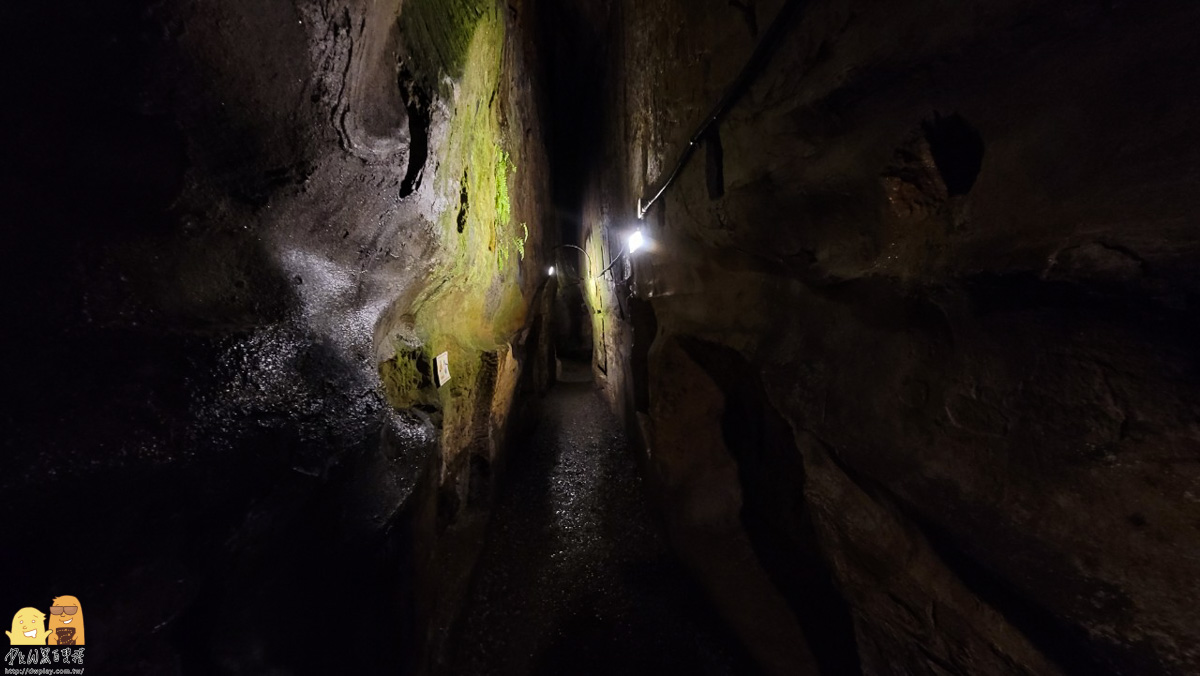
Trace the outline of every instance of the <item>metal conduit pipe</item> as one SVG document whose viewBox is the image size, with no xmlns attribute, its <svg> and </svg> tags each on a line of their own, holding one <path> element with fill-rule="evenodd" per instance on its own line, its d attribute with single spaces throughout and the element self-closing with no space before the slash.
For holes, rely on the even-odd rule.
<svg viewBox="0 0 1200 676">
<path fill-rule="evenodd" d="M 553 247 L 552 251 L 558 252 L 556 251 L 563 248 L 569 248 L 577 250 L 583 253 L 587 259 L 588 263 L 588 270 L 590 270 L 592 263 L 589 253 L 581 247 L 571 244 L 561 244 Z M 597 278 L 601 278 L 608 269 L 607 268 L 595 277 Z M 581 275 L 579 281 L 581 281 L 586 278 L 586 275 Z M 561 265 L 558 270 L 562 270 Z M 611 264 L 608 268 L 612 268 Z M 556 255 L 556 262 L 557 260 L 557 253 Z"/>
<path fill-rule="evenodd" d="M 607 267 L 594 277 L 598 279 L 602 277 L 613 268 L 616 263 L 624 253 L 624 245 Z M 589 271 L 591 263 L 590 255 L 586 250 L 578 246 L 570 244 L 561 244 L 553 247 L 553 250 L 557 250 L 563 248 L 570 248 L 578 250 L 584 254 L 589 262 Z"/>
<path fill-rule="evenodd" d="M 646 203 L 639 197 L 638 204 L 638 220 L 643 219 L 646 212 L 665 192 L 675 180 L 692 155 L 696 147 L 742 95 L 749 86 L 753 79 L 766 64 L 773 50 L 779 43 L 790 19 L 796 15 L 804 0 L 789 0 L 779 11 L 753 53 L 738 76 L 689 140 L 673 169 L 656 193 Z"/>
</svg>

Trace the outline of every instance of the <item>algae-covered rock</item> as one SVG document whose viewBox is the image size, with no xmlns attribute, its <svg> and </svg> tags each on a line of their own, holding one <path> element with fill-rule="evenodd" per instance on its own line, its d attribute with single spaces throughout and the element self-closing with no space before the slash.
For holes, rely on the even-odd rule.
<svg viewBox="0 0 1200 676">
<path fill-rule="evenodd" d="M 412 408 L 418 406 L 438 406 L 438 395 L 432 376 L 432 361 L 422 349 L 399 349 L 394 358 L 380 364 L 379 372 L 388 402 L 396 409 Z"/>
</svg>

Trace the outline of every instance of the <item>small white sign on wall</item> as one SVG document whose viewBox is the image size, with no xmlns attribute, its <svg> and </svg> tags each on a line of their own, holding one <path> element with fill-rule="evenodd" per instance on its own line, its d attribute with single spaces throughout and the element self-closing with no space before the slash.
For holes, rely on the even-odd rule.
<svg viewBox="0 0 1200 676">
<path fill-rule="evenodd" d="M 443 352 L 435 357 L 437 384 L 438 387 L 444 386 L 451 378 L 449 367 L 449 361 L 448 352 Z"/>
</svg>

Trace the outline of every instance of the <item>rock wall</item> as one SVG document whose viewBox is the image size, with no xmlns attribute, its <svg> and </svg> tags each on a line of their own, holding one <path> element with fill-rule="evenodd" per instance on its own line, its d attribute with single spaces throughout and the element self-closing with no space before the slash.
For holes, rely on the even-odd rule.
<svg viewBox="0 0 1200 676">
<path fill-rule="evenodd" d="M 594 165 L 582 231 L 593 259 L 609 260 L 639 223 L 652 243 L 591 292 L 599 374 L 611 397 L 640 429 L 677 546 L 769 673 L 1182 674 L 1200 670 L 1200 500 L 1200 420 L 1197 416 L 1197 233 L 1200 85 L 1195 35 L 1200 15 L 1192 3 L 996 3 L 666 0 L 610 4 L 606 159 Z M 635 205 L 660 187 L 688 140 L 764 40 L 781 9 L 793 10 L 762 66 L 699 145 L 673 185 L 638 223 Z"/>
<path fill-rule="evenodd" d="M 317 673 L 417 671 L 431 636 L 452 615 L 518 402 L 546 388 L 551 340 L 542 259 L 557 235 L 547 232 L 548 178 L 538 111 L 535 53 L 524 3 L 335 0 L 37 4 L 7 6 L 3 27 L 20 103 L 3 111 L 11 135 L 4 198 L 8 239 L 5 269 L 2 492 L 29 511 L 5 522 L 3 607 L 45 606 L 54 595 L 74 594 L 89 606 L 88 668 L 109 673 Z M 440 389 L 430 376 L 432 359 L 448 351 L 453 379 Z"/>
</svg>

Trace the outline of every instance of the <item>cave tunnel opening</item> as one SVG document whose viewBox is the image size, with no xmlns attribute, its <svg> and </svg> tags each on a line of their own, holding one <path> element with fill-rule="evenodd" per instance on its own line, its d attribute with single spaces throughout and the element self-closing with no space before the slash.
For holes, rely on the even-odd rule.
<svg viewBox="0 0 1200 676">
<path fill-rule="evenodd" d="M 557 299 L 556 324 L 559 328 L 556 350 L 557 354 L 564 358 L 579 362 L 591 363 L 593 348 L 593 331 L 591 311 L 583 290 L 583 284 L 577 281 L 567 283 L 560 287 Z"/>
<path fill-rule="evenodd" d="M 986 3 L 759 0 L 261 0 L 145 0 L 113 10 L 85 0 L 7 3 L 1 24 L 19 102 L 0 112 L 11 134 L 0 201 L 6 226 L 0 402 L 0 495 L 28 512 L 0 525 L 0 613 L 45 606 L 66 593 L 88 606 L 88 672 L 189 674 L 436 673 L 794 673 L 757 650 L 763 614 L 740 626 L 680 543 L 720 528 L 741 538 L 738 558 L 812 645 L 812 674 L 1099 674 L 1165 676 L 1200 673 L 1200 504 L 1198 219 L 1200 211 L 1200 10 L 1194 1 Z M 638 198 L 658 189 L 643 249 L 611 266 Z"/>
<path fill-rule="evenodd" d="M 551 171 L 551 193 L 558 233 L 564 246 L 556 251 L 555 261 L 559 264 L 559 354 L 571 360 L 591 363 L 594 357 L 592 308 L 587 294 L 591 279 L 606 264 L 573 247 L 583 246 L 582 235 L 588 228 L 584 221 L 584 199 L 603 153 L 606 116 L 610 111 L 605 93 L 609 30 L 607 16 L 611 9 L 610 0 L 591 0 L 581 3 L 538 2 L 537 35 L 542 56 L 543 110 L 548 121 L 545 140 Z"/>
</svg>

